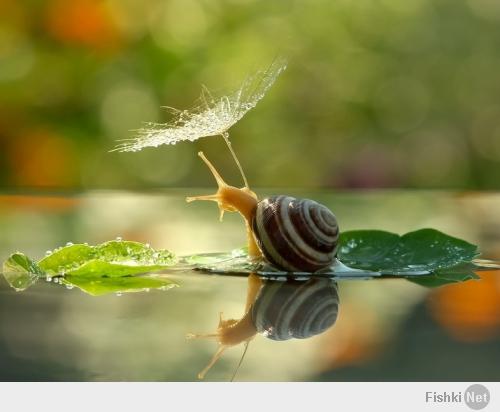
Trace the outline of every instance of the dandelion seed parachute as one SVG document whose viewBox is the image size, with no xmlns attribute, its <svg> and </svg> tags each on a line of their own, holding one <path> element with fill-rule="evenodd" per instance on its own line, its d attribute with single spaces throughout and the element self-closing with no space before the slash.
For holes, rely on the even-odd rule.
<svg viewBox="0 0 500 412">
<path fill-rule="evenodd" d="M 175 144 L 182 141 L 189 141 L 193 142 L 203 137 L 219 135 L 223 136 L 230 149 L 227 132 L 235 124 L 262 99 L 278 77 L 286 67 L 286 61 L 282 58 L 277 58 L 267 69 L 258 71 L 245 79 L 240 88 L 233 92 L 220 97 L 213 97 L 205 87 L 200 98 L 201 104 L 189 110 L 182 111 L 167 107 L 174 116 L 171 122 L 164 124 L 148 123 L 145 127 L 138 130 L 135 138 L 125 140 L 111 151 L 128 152 L 135 152 L 147 147 L 155 147 L 166 144 Z"/>
</svg>

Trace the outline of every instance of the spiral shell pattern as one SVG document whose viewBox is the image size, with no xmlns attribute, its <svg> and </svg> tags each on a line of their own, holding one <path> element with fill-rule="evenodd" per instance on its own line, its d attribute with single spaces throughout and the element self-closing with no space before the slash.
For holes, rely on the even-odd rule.
<svg viewBox="0 0 500 412">
<path fill-rule="evenodd" d="M 267 281 L 261 289 L 251 309 L 252 320 L 258 332 L 271 339 L 280 341 L 293 338 L 304 339 L 322 333 L 333 325 L 337 319 L 339 300 L 337 289 L 337 283 L 331 279 L 323 278 L 313 278 L 307 281 L 290 280 L 286 281 Z"/>
<path fill-rule="evenodd" d="M 262 200 L 258 203 L 255 216 L 252 225 L 256 240 L 263 254 L 272 265 L 280 269 L 292 272 L 315 272 L 332 264 L 337 250 L 339 234 L 339 229 L 335 215 L 326 207 L 310 199 L 301 199 L 285 196 L 273 196 Z"/>
</svg>

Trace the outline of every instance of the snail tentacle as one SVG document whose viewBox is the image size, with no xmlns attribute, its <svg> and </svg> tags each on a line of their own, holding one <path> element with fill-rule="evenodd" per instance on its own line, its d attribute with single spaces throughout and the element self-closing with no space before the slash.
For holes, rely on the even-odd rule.
<svg viewBox="0 0 500 412">
<path fill-rule="evenodd" d="M 197 375 L 198 379 L 203 380 L 206 374 L 212 367 L 221 357 L 224 352 L 227 348 L 226 346 L 220 346 L 206 367 Z"/>
</svg>

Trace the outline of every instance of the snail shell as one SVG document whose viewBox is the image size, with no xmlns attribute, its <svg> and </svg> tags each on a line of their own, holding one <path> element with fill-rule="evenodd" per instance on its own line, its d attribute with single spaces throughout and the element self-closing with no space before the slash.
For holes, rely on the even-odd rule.
<svg viewBox="0 0 500 412">
<path fill-rule="evenodd" d="M 336 217 L 328 208 L 312 200 L 295 198 L 281 195 L 269 197 L 259 202 L 252 223 L 252 228 L 261 251 L 270 263 L 280 269 L 292 272 L 314 272 L 327 267 L 333 263 L 337 250 L 339 234 L 339 229 Z"/>
<path fill-rule="evenodd" d="M 337 318 L 338 312 L 339 299 L 336 282 L 331 279 L 323 278 L 313 278 L 307 281 L 288 280 L 284 281 L 267 281 L 261 289 L 251 309 L 252 321 L 258 332 L 271 339 L 279 341 L 295 338 L 302 339 L 314 336 L 323 332 L 334 324 Z"/>
</svg>

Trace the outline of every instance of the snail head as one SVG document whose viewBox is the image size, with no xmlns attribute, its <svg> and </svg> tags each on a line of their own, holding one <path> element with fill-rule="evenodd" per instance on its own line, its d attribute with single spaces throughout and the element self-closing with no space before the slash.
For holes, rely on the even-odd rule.
<svg viewBox="0 0 500 412">
<path fill-rule="evenodd" d="M 198 201 L 196 200 L 213 201 L 217 203 L 220 211 L 220 220 L 222 221 L 223 215 L 225 211 L 232 212 L 239 212 L 245 220 L 250 257 L 260 257 L 261 254 L 256 244 L 251 227 L 251 223 L 256 211 L 258 200 L 256 194 L 247 186 L 239 188 L 227 184 L 213 165 L 202 152 L 197 153 L 208 167 L 215 179 L 218 187 L 216 193 L 209 195 L 190 196 L 186 198 L 186 202 Z"/>
<path fill-rule="evenodd" d="M 187 203 L 198 200 L 205 200 L 217 202 L 220 210 L 220 220 L 222 220 L 225 211 L 234 212 L 239 211 L 246 219 L 251 220 L 253 212 L 254 213 L 257 201 L 257 195 L 246 186 L 239 188 L 227 184 L 213 165 L 206 157 L 201 150 L 198 154 L 208 167 L 215 179 L 218 186 L 218 190 L 215 194 L 207 195 L 191 196 L 186 198 Z"/>
</svg>

